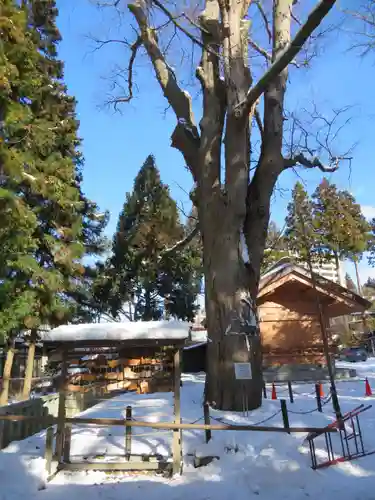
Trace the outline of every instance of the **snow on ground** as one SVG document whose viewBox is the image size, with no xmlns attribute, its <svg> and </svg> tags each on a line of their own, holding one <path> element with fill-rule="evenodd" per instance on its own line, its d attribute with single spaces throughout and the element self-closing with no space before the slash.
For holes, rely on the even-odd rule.
<svg viewBox="0 0 375 500">
<path fill-rule="evenodd" d="M 79 473 L 58 473 L 52 481 L 46 484 L 42 457 L 44 453 L 45 432 L 11 445 L 0 453 L 0 500 L 80 500 L 84 497 L 93 500 L 245 500 L 258 498 L 268 500 L 275 498 L 293 500 L 308 498 L 351 500 L 373 500 L 375 496 L 375 455 L 316 471 L 311 470 L 309 452 L 304 440 L 305 435 L 255 432 L 214 431 L 212 443 L 204 445 L 204 431 L 183 431 L 184 467 L 182 476 L 169 479 L 153 475 L 116 474 L 99 472 Z M 127 405 L 133 406 L 133 417 L 150 421 L 171 421 L 173 413 L 171 394 L 136 395 L 125 394 L 111 400 L 104 401 L 85 412 L 86 416 L 121 418 Z M 80 458 L 97 456 L 101 460 L 112 460 L 111 456 L 124 454 L 124 430 L 120 427 L 74 426 L 71 454 Z M 313 384 L 294 385 L 295 403 L 288 405 L 291 426 L 324 426 L 334 420 L 331 402 L 326 403 L 322 414 L 312 410 L 316 407 Z M 358 380 L 337 382 L 343 413 L 363 403 L 372 403 L 371 398 L 366 398 L 363 378 L 368 377 L 375 393 L 375 360 L 371 359 L 365 363 L 348 364 L 358 370 Z M 204 375 L 185 375 L 182 391 L 182 414 L 184 422 L 193 422 L 202 418 L 202 394 L 204 383 Z M 158 453 L 170 456 L 172 431 L 133 428 L 133 453 Z M 235 413 L 211 411 L 212 417 L 232 423 L 256 423 L 268 419 L 267 425 L 282 426 L 281 413 L 269 418 L 280 410 L 280 402 L 266 399 L 261 409 L 251 412 L 248 417 Z M 366 450 L 375 450 L 375 406 L 360 416 Z M 206 454 L 218 455 L 220 459 L 205 467 L 195 469 L 192 464 L 194 452 L 199 455 Z M 278 386 L 278 397 L 287 397 L 287 388 Z M 318 446 L 318 458 L 324 458 L 323 447 Z M 323 387 L 327 395 L 328 384 Z"/>
</svg>

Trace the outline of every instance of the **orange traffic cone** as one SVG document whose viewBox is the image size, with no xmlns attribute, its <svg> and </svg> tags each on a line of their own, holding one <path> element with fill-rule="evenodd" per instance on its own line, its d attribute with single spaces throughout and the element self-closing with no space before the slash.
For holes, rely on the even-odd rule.
<svg viewBox="0 0 375 500">
<path fill-rule="evenodd" d="M 368 396 L 372 396 L 372 391 L 371 387 L 367 378 L 366 377 L 365 384 L 365 395 Z"/>
<path fill-rule="evenodd" d="M 319 382 L 319 388 L 320 394 L 320 398 L 324 398 L 324 391 L 323 386 L 321 382 Z"/>
<path fill-rule="evenodd" d="M 275 384 L 273 382 L 272 386 L 272 390 L 271 399 L 273 400 L 277 400 L 277 396 Z"/>
</svg>

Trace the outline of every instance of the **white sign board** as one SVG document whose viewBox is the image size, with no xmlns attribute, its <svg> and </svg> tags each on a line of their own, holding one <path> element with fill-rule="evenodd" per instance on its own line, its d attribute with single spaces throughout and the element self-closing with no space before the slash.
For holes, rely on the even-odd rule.
<svg viewBox="0 0 375 500">
<path fill-rule="evenodd" d="M 248 380 L 252 379 L 252 373 L 251 364 L 249 363 L 234 363 L 235 374 L 235 378 L 238 380 Z"/>
</svg>

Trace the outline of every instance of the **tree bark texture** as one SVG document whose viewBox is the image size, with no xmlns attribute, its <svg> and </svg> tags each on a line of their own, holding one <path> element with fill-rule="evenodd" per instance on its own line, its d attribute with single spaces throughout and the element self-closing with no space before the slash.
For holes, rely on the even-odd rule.
<svg viewBox="0 0 375 500">
<path fill-rule="evenodd" d="M 10 382 L 15 350 L 13 344 L 8 347 L 6 358 L 3 374 L 2 386 L 0 396 L 0 406 L 6 405 L 8 403 Z"/>
<path fill-rule="evenodd" d="M 193 114 L 191 98 L 181 87 L 159 44 L 157 32 L 151 27 L 148 8 L 158 8 L 186 36 L 186 28 L 179 28 L 178 18 L 168 11 L 168 4 L 158 0 L 150 0 L 147 8 L 142 0 L 136 0 L 128 6 L 137 23 L 143 46 L 152 64 L 161 89 L 177 118 L 177 123 L 172 136 L 172 146 L 181 152 L 195 182 L 191 200 L 197 208 L 203 247 L 207 327 L 209 336 L 205 396 L 207 401 L 219 409 L 242 411 L 245 400 L 249 410 L 260 406 L 262 395 L 262 370 L 261 345 L 255 305 L 270 212 L 270 200 L 278 177 L 286 166 L 282 154 L 284 97 L 288 73 L 287 67 L 306 40 L 334 4 L 335 0 L 321 0 L 291 42 L 291 14 L 294 0 L 273 0 L 272 56 L 267 70 L 261 79 L 253 86 L 248 54 L 249 35 L 251 23 L 247 16 L 252 0 L 205 0 L 204 9 L 194 26 L 198 27 L 199 35 L 187 34 L 201 52 L 201 60 L 195 72 L 202 89 L 202 115 L 198 128 Z M 260 158 L 254 173 L 250 177 L 250 125 L 261 95 L 264 95 L 264 113 L 261 133 L 262 143 Z M 235 362 L 250 362 L 252 366 L 252 380 L 235 380 Z M 240 247 L 244 235 L 250 261 L 246 265 Z"/>
</svg>

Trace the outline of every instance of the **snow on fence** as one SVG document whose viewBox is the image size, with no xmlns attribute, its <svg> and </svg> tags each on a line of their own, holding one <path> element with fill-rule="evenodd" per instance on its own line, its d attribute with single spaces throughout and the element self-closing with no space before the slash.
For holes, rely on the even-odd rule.
<svg viewBox="0 0 375 500">
<path fill-rule="evenodd" d="M 17 415 L 34 418 L 31 420 L 9 421 L 11 420 L 0 421 L 0 450 L 8 446 L 11 442 L 20 440 L 30 436 L 46 428 L 46 417 L 57 417 L 58 411 L 59 396 L 57 393 L 0 407 L 0 416 L 7 415 Z M 100 387 L 94 386 L 82 394 L 75 392 L 66 394 L 66 412 L 67 416 L 72 417 L 96 404 L 99 396 Z"/>
</svg>

